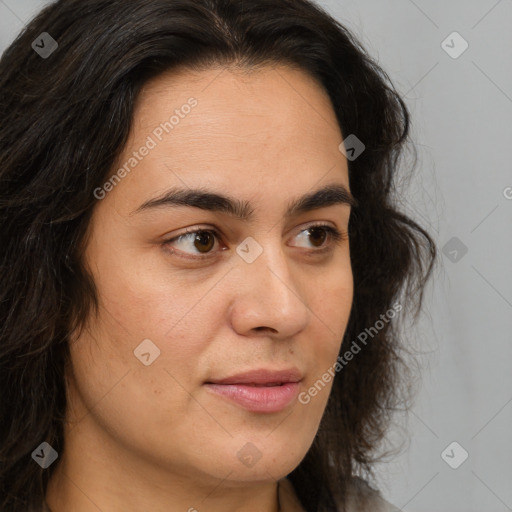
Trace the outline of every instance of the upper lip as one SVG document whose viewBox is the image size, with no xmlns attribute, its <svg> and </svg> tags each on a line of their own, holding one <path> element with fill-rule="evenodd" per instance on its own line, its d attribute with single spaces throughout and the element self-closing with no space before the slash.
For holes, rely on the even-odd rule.
<svg viewBox="0 0 512 512">
<path fill-rule="evenodd" d="M 303 377 L 302 373 L 296 368 L 289 368 L 280 370 L 256 369 L 234 375 L 221 379 L 213 379 L 208 381 L 207 383 L 220 384 L 228 385 L 229 384 L 258 384 L 262 385 L 269 384 L 274 384 L 293 383 L 301 381 Z"/>
</svg>

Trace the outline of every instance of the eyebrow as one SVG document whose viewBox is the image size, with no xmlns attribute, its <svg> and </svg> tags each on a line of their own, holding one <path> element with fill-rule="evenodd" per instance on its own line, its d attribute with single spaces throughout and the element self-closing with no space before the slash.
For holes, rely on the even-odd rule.
<svg viewBox="0 0 512 512">
<path fill-rule="evenodd" d="M 225 213 L 241 221 L 251 221 L 254 216 L 254 210 L 249 201 L 242 201 L 238 199 L 210 191 L 204 188 L 193 189 L 173 188 L 158 197 L 147 201 L 137 208 L 132 214 L 157 208 L 179 206 L 193 207 L 208 211 Z M 288 203 L 285 213 L 285 218 L 292 218 L 306 212 L 335 205 L 341 204 L 356 208 L 360 205 L 343 184 L 332 184 L 292 200 Z"/>
</svg>

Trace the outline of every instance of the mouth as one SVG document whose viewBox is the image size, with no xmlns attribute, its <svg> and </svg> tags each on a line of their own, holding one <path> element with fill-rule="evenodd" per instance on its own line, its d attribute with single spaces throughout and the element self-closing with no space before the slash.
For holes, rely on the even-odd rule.
<svg viewBox="0 0 512 512">
<path fill-rule="evenodd" d="M 292 403 L 297 397 L 303 376 L 296 368 L 275 371 L 263 369 L 254 370 L 222 379 L 207 381 L 204 385 L 208 391 L 237 405 L 251 412 L 262 413 L 273 413 L 280 412 Z"/>
</svg>

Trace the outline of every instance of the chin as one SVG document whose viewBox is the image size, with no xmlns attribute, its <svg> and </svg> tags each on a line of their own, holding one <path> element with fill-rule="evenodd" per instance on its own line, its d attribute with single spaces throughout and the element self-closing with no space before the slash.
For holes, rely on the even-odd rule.
<svg viewBox="0 0 512 512">
<path fill-rule="evenodd" d="M 218 478 L 225 478 L 229 473 L 228 479 L 232 481 L 247 482 L 270 482 L 279 480 L 293 471 L 303 459 L 312 443 L 312 439 L 298 439 L 294 442 L 289 439 L 272 439 L 272 435 L 265 434 L 258 439 L 251 437 L 247 439 L 240 436 L 230 440 L 229 446 L 221 450 L 222 454 L 217 459 L 213 453 L 211 470 Z M 223 462 L 219 466 L 219 461 Z"/>
</svg>

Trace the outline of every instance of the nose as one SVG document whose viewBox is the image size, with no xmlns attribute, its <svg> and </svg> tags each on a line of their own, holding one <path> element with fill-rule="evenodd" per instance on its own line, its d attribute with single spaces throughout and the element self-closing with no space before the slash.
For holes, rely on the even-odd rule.
<svg viewBox="0 0 512 512">
<path fill-rule="evenodd" d="M 278 242 L 269 242 L 261 245 L 263 252 L 250 263 L 240 256 L 236 262 L 235 267 L 230 274 L 234 284 L 235 294 L 230 310 L 230 317 L 233 328 L 241 335 L 246 335 L 253 331 L 264 331 L 267 336 L 270 332 L 283 338 L 292 337 L 304 329 L 310 320 L 311 312 L 307 304 L 307 280 L 300 274 L 300 266 L 291 264 L 290 257 Z"/>
</svg>

